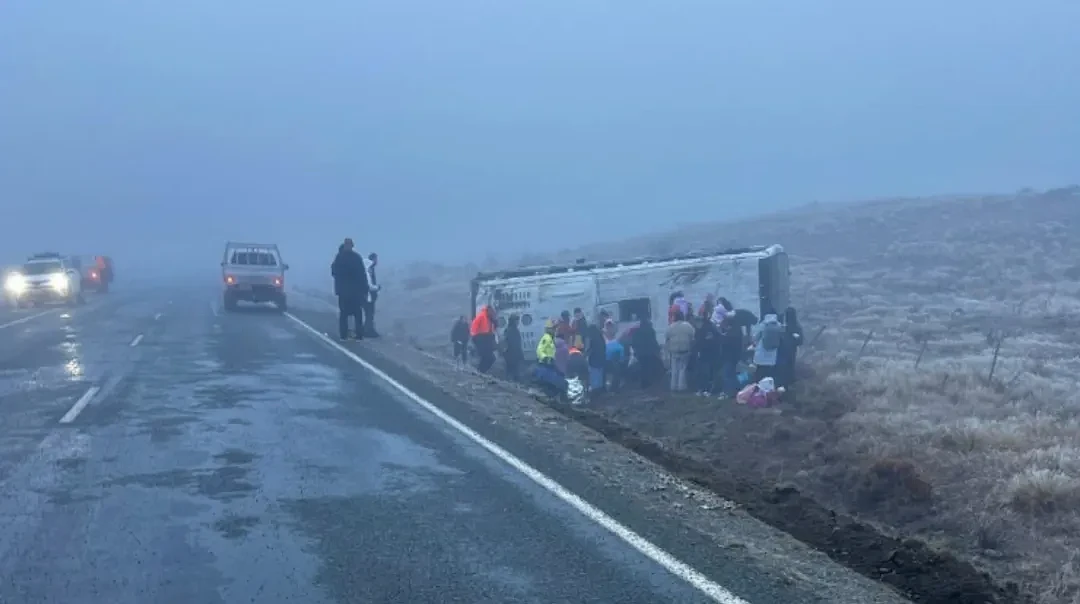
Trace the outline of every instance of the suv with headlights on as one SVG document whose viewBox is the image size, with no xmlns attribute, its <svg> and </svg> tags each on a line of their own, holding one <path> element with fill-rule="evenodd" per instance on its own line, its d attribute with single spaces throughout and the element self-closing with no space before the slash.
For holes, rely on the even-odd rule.
<svg viewBox="0 0 1080 604">
<path fill-rule="evenodd" d="M 80 271 L 74 265 L 72 260 L 55 253 L 44 253 L 31 256 L 19 270 L 7 276 L 4 285 L 5 292 L 17 307 L 53 302 L 59 302 L 71 305 L 84 303 Z"/>
</svg>

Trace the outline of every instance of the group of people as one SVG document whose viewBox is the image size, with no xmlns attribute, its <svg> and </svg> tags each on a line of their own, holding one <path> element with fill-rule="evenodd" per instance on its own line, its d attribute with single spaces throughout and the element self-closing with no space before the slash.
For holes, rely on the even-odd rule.
<svg viewBox="0 0 1080 604">
<path fill-rule="evenodd" d="M 378 297 L 379 289 L 376 274 L 378 255 L 373 252 L 366 259 L 356 252 L 352 238 L 346 238 L 340 246 L 331 266 L 331 272 L 334 282 L 334 293 L 338 299 L 339 315 L 339 336 L 341 340 L 348 340 L 351 336 L 358 341 L 366 337 L 379 337 L 374 324 L 375 305 Z M 353 318 L 355 328 L 350 332 L 349 317 Z"/>
<path fill-rule="evenodd" d="M 761 319 L 745 309 L 735 309 L 727 299 L 708 295 L 696 312 L 681 292 L 674 292 L 669 299 L 668 324 L 663 344 L 660 340 L 649 316 L 639 317 L 619 333 L 615 322 L 606 310 L 599 313 L 595 322 L 590 322 L 581 308 L 562 312 L 559 317 L 548 320 L 536 349 L 537 362 L 532 375 L 535 382 L 553 395 L 565 395 L 570 381 L 575 379 L 590 393 L 619 390 L 632 380 L 647 390 L 668 371 L 671 391 L 684 392 L 692 388 L 703 397 L 719 391 L 726 398 L 734 399 L 742 387 L 768 379 L 771 386 L 788 387 L 795 381 L 795 357 L 804 336 L 795 309 L 788 307 L 782 315 L 767 307 Z M 463 364 L 468 362 L 470 341 L 479 358 L 477 370 L 488 373 L 496 362 L 496 352 L 502 352 L 509 378 L 519 380 L 524 359 L 518 315 L 509 315 L 501 339 L 497 334 L 496 310 L 485 305 L 471 322 L 460 316 L 450 332 L 455 356 Z"/>
</svg>

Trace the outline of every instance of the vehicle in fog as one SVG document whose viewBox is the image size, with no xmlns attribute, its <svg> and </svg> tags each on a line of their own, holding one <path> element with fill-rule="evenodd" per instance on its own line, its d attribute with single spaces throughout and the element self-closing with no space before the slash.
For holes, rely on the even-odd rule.
<svg viewBox="0 0 1080 604">
<path fill-rule="evenodd" d="M 790 293 L 788 256 L 780 245 L 770 245 L 726 250 L 722 252 L 617 261 L 529 267 L 478 274 L 471 284 L 473 314 L 486 304 L 496 309 L 500 329 L 505 327 L 508 315 L 515 313 L 521 317 L 519 326 L 526 360 L 534 360 L 536 343 L 543 333 L 544 322 L 574 308 L 582 308 L 593 321 L 600 311 L 606 310 L 621 331 L 642 317 L 651 317 L 660 341 L 664 340 L 670 296 L 677 291 L 697 305 L 703 302 L 707 294 L 726 297 L 734 306 L 759 314 L 767 307 L 782 309 L 788 306 Z"/>
<path fill-rule="evenodd" d="M 7 276 L 4 283 L 5 293 L 16 307 L 58 302 L 72 305 L 84 303 L 81 275 L 76 266 L 77 262 L 72 259 L 53 252 L 32 255 L 17 271 Z"/>
<path fill-rule="evenodd" d="M 259 303 L 272 302 L 282 311 L 287 310 L 287 297 L 285 291 L 285 275 L 288 265 L 283 262 L 277 245 L 227 242 L 222 262 L 223 304 L 226 310 L 234 310 L 240 301 Z"/>
<path fill-rule="evenodd" d="M 94 291 L 102 293 L 107 293 L 114 278 L 114 272 L 112 260 L 109 256 L 82 256 L 75 258 L 78 264 L 76 268 L 80 271 L 82 284 L 84 291 Z"/>
</svg>

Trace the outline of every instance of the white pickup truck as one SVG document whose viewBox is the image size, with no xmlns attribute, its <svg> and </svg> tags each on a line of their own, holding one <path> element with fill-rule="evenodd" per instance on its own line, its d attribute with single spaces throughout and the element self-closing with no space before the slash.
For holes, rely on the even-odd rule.
<svg viewBox="0 0 1080 604">
<path fill-rule="evenodd" d="M 75 267 L 71 258 L 55 253 L 42 253 L 30 257 L 20 269 L 6 276 L 4 286 L 7 297 L 14 306 L 19 307 L 55 302 L 61 302 L 70 305 L 81 304 L 85 302 L 81 285 L 80 273 Z"/>
<path fill-rule="evenodd" d="M 227 242 L 222 262 L 223 300 L 224 308 L 228 311 L 236 309 L 238 302 L 243 301 L 257 303 L 270 302 L 283 312 L 287 310 L 287 297 L 285 291 L 285 275 L 288 265 L 283 262 L 277 245 Z"/>
</svg>

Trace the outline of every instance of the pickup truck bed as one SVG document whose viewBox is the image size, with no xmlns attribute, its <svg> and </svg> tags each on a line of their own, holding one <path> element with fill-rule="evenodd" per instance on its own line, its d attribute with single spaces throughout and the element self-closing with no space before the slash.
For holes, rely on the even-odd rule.
<svg viewBox="0 0 1080 604">
<path fill-rule="evenodd" d="M 275 244 L 250 244 L 229 242 L 226 246 L 221 266 L 224 289 L 223 294 L 224 308 L 229 311 L 234 310 L 241 301 L 258 303 L 271 302 L 284 312 L 287 308 L 287 299 L 284 282 L 288 265 L 282 262 L 279 250 Z"/>
</svg>

